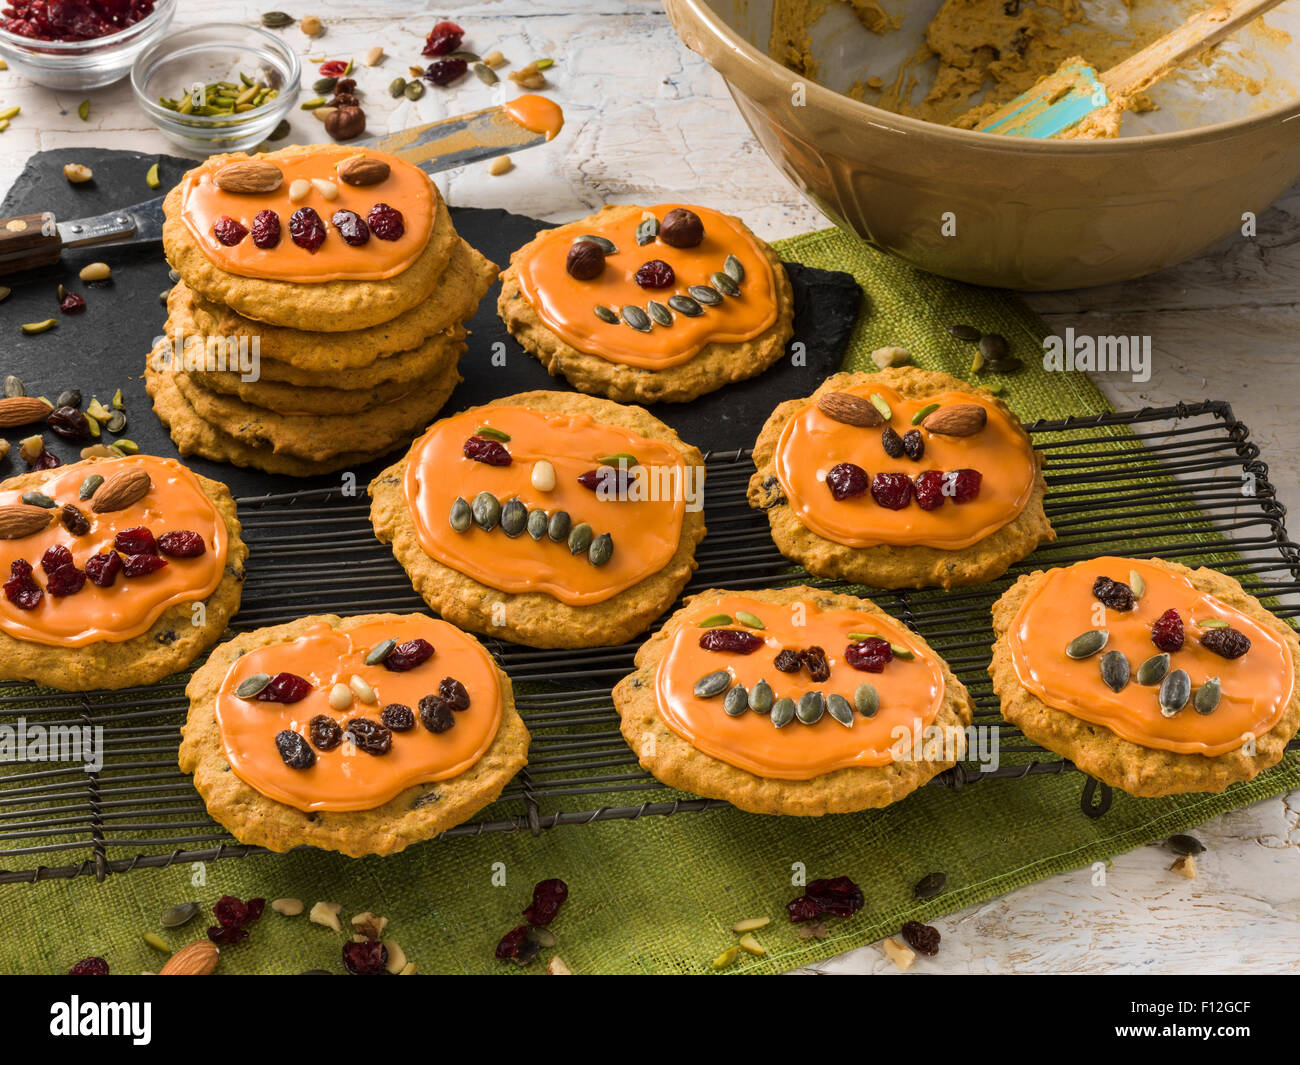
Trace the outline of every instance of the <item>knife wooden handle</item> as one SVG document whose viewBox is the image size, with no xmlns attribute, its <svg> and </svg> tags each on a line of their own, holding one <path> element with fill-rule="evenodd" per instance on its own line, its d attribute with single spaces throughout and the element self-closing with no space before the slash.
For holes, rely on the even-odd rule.
<svg viewBox="0 0 1300 1065">
<path fill-rule="evenodd" d="M 53 215 L 47 212 L 13 217 L 0 220 L 0 276 L 53 264 L 60 259 L 62 247 L 62 240 L 56 228 Z"/>
</svg>

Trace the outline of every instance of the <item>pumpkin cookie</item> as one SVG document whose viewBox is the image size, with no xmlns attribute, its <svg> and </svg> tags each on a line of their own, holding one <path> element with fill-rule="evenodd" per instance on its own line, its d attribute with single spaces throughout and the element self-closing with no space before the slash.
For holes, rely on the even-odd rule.
<svg viewBox="0 0 1300 1065">
<path fill-rule="evenodd" d="M 608 206 L 596 215 L 543 233 L 515 253 L 503 275 L 498 311 L 511 334 L 553 375 L 562 375 L 578 390 L 621 401 L 682 402 L 760 373 L 781 358 L 793 330 L 793 291 L 777 254 L 735 218 L 701 207 L 661 205 L 654 207 Z"/>
<path fill-rule="evenodd" d="M 886 806 L 902 798 L 963 758 L 973 707 L 968 691 L 927 644 L 868 600 L 805 587 L 750 592 L 710 590 L 691 597 L 636 653 L 636 671 L 619 682 L 613 693 L 623 734 L 645 768 L 666 785 L 730 803 L 754 813 L 816 816 Z"/>
<path fill-rule="evenodd" d="M 996 639 L 989 671 L 1005 717 L 1031 740 L 1073 762 L 1083 772 L 1136 796 L 1159 796 L 1191 792 L 1219 792 L 1278 763 L 1300 726 L 1299 643 L 1290 627 L 1272 615 L 1233 578 L 1208 568 L 1191 569 L 1173 562 L 1105 557 L 1023 576 L 993 606 Z"/>
<path fill-rule="evenodd" d="M 511 682 L 479 642 L 446 623 L 423 615 L 372 614 L 343 619 L 332 615 L 314 616 L 240 635 L 216 648 L 186 687 L 190 707 L 179 755 L 180 769 L 191 774 L 211 816 L 241 841 L 280 852 L 305 844 L 354 856 L 394 853 L 467 820 L 495 800 L 527 760 L 529 735 L 514 706 Z"/>
<path fill-rule="evenodd" d="M 988 581 L 1056 535 L 1044 514 L 1042 462 L 1014 414 L 992 394 L 948 375 L 908 367 L 875 373 L 839 373 L 828 378 L 810 397 L 780 404 L 765 424 L 753 449 L 756 472 L 749 483 L 749 505 L 766 512 L 777 548 L 813 574 L 886 588 L 971 585 Z"/>
<path fill-rule="evenodd" d="M 246 553 L 233 499 L 224 484 L 198 476 L 174 460 L 138 455 L 117 459 L 91 459 L 50 470 L 35 471 L 0 482 L 0 572 L 6 576 L 0 601 L 0 680 L 30 681 L 65 690 L 115 689 L 154 682 L 184 668 L 218 639 L 239 605 Z"/>
<path fill-rule="evenodd" d="M 400 461 L 370 483 L 371 517 L 378 539 L 388 543 L 423 598 L 435 610 L 461 627 L 538 647 L 582 647 L 622 643 L 642 631 L 674 601 L 695 568 L 694 551 L 705 532 L 702 509 L 704 466 L 700 452 L 642 409 L 582 395 L 539 391 L 505 397 L 434 423 Z"/>
</svg>

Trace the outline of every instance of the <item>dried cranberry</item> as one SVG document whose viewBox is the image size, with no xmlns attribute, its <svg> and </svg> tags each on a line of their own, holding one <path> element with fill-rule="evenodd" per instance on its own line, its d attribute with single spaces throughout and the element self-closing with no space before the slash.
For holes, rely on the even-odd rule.
<svg viewBox="0 0 1300 1065">
<path fill-rule="evenodd" d="M 377 940 L 364 940 L 346 942 L 342 948 L 343 965 L 348 973 L 354 975 L 382 975 L 387 973 L 388 952 L 383 943 Z"/>
<path fill-rule="evenodd" d="M 816 880 L 808 884 L 805 890 L 805 897 L 812 899 L 819 907 L 822 913 L 840 917 L 850 917 L 861 909 L 865 901 L 862 890 L 848 877 L 839 877 L 831 879 Z"/>
<path fill-rule="evenodd" d="M 318 69 L 318 73 L 320 77 L 332 77 L 337 78 L 342 76 L 348 69 L 348 61 L 342 60 L 331 60 L 321 63 Z"/>
<path fill-rule="evenodd" d="M 278 732 L 275 737 L 275 745 L 284 764 L 292 769 L 301 770 L 310 768 L 315 764 L 316 755 L 307 742 L 299 733 L 286 729 Z"/>
<path fill-rule="evenodd" d="M 528 925 L 524 924 L 516 927 L 502 937 L 495 950 L 495 957 L 501 960 L 518 960 L 527 940 Z"/>
<path fill-rule="evenodd" d="M 289 223 L 291 238 L 295 244 L 314 254 L 325 240 L 326 232 L 324 223 L 316 211 L 310 207 L 300 207 L 291 215 Z"/>
<path fill-rule="evenodd" d="M 310 741 L 318 750 L 327 751 L 336 748 L 343 741 L 343 729 L 334 719 L 324 714 L 313 716 L 308 725 Z"/>
<path fill-rule="evenodd" d="M 348 210 L 340 210 L 335 212 L 330 220 L 346 244 L 353 246 L 363 246 L 370 240 L 370 230 L 364 219 L 355 212 Z"/>
<path fill-rule="evenodd" d="M 902 510 L 910 504 L 912 493 L 912 481 L 903 473 L 877 473 L 873 478 L 871 484 L 871 496 L 878 505 L 893 510 Z"/>
<path fill-rule="evenodd" d="M 661 289 L 671 287 L 675 282 L 675 274 L 672 267 L 668 263 L 661 260 L 650 260 L 640 266 L 635 273 L 634 280 L 640 287 L 650 289 Z"/>
<path fill-rule="evenodd" d="M 1251 646 L 1251 641 L 1244 633 L 1232 628 L 1212 628 L 1202 633 L 1200 641 L 1205 648 L 1226 659 L 1237 659 L 1247 653 Z"/>
<path fill-rule="evenodd" d="M 46 422 L 55 433 L 65 439 L 76 441 L 84 440 L 90 436 L 89 418 L 81 411 L 71 406 L 64 406 L 55 410 L 47 417 Z"/>
<path fill-rule="evenodd" d="M 829 470 L 826 477 L 826 484 L 834 499 L 840 501 L 860 496 L 865 493 L 868 487 L 868 476 L 865 470 L 852 463 L 844 462 L 836 465 Z"/>
<path fill-rule="evenodd" d="M 49 546 L 43 554 L 40 565 L 43 571 L 48 574 L 66 565 L 72 564 L 73 558 L 69 549 L 65 545 L 55 545 Z"/>
<path fill-rule="evenodd" d="M 108 963 L 101 957 L 88 957 L 75 964 L 69 971 L 69 975 L 110 975 Z"/>
<path fill-rule="evenodd" d="M 1094 582 L 1092 589 L 1093 596 L 1107 607 L 1122 612 L 1133 610 L 1135 604 L 1133 594 L 1130 586 L 1122 582 L 1117 582 L 1106 576 L 1100 576 Z"/>
<path fill-rule="evenodd" d="M 229 247 L 237 246 L 248 234 L 248 229 L 240 222 L 228 216 L 220 216 L 213 225 L 213 232 L 219 242 L 223 245 Z"/>
<path fill-rule="evenodd" d="M 118 574 L 123 568 L 121 558 L 115 551 L 109 550 L 86 559 L 85 570 L 88 577 L 95 585 L 106 588 L 112 586 Z"/>
<path fill-rule="evenodd" d="M 258 212 L 252 223 L 252 236 L 255 246 L 264 250 L 269 250 L 277 247 L 281 239 L 281 225 L 279 217 L 275 211 L 267 209 Z"/>
<path fill-rule="evenodd" d="M 461 711 L 466 710 L 470 705 L 470 696 L 464 685 L 453 677 L 444 677 L 439 684 L 438 695 L 451 706 L 452 710 Z"/>
<path fill-rule="evenodd" d="M 207 931 L 208 938 L 213 942 L 222 945 L 234 945 L 248 938 L 249 932 L 241 927 L 232 927 L 226 928 L 219 926 L 210 926 Z"/>
<path fill-rule="evenodd" d="M 56 468 L 62 465 L 62 461 L 56 456 L 47 450 L 43 449 L 34 460 L 29 463 L 30 468 L 36 470 L 46 470 Z"/>
<path fill-rule="evenodd" d="M 243 927 L 249 921 L 249 913 L 247 905 L 235 896 L 223 895 L 214 905 L 213 909 L 214 917 L 223 928 L 234 928 Z"/>
<path fill-rule="evenodd" d="M 923 437 L 919 430 L 913 428 L 904 434 L 901 441 L 902 449 L 908 458 L 917 461 L 923 457 L 925 448 Z"/>
<path fill-rule="evenodd" d="M 160 553 L 169 557 L 188 558 L 198 557 L 204 554 L 206 550 L 206 546 L 202 536 L 196 532 L 188 530 L 172 530 L 161 535 L 157 541 L 157 548 Z"/>
<path fill-rule="evenodd" d="M 950 494 L 955 503 L 966 503 L 974 500 L 979 494 L 982 482 L 982 476 L 978 471 L 967 468 L 955 470 L 950 476 L 951 490 L 945 494 Z"/>
<path fill-rule="evenodd" d="M 914 481 L 914 495 L 919 506 L 927 512 L 936 509 L 944 503 L 944 474 L 937 470 L 927 470 L 917 476 Z"/>
<path fill-rule="evenodd" d="M 415 721 L 414 713 L 410 707 L 404 704 L 395 703 L 386 705 L 382 710 L 380 716 L 380 723 L 393 732 L 408 732 L 414 727 Z"/>
<path fill-rule="evenodd" d="M 74 536 L 82 536 L 91 531 L 91 522 L 79 508 L 69 502 L 61 508 L 61 522 L 67 531 Z"/>
<path fill-rule="evenodd" d="M 821 909 L 815 901 L 806 896 L 802 896 L 787 903 L 787 912 L 792 923 L 802 923 L 816 919 L 821 916 Z"/>
<path fill-rule="evenodd" d="M 26 580 L 31 578 L 33 573 L 33 568 L 31 564 L 24 559 L 16 559 L 11 562 L 11 567 L 10 580 Z"/>
<path fill-rule="evenodd" d="M 568 895 L 568 888 L 563 880 L 553 878 L 542 881 L 535 885 L 531 904 L 522 913 L 528 923 L 535 926 L 545 926 L 551 924 Z"/>
<path fill-rule="evenodd" d="M 883 429 L 881 438 L 882 448 L 890 458 L 901 458 L 904 453 L 904 445 L 901 437 L 891 426 L 887 426 Z"/>
<path fill-rule="evenodd" d="M 706 651 L 727 652 L 750 654 L 764 645 L 764 640 L 754 633 L 737 629 L 711 629 L 700 635 L 699 646 Z"/>
<path fill-rule="evenodd" d="M 156 555 L 145 554 L 129 555 L 123 564 L 122 571 L 127 578 L 135 578 L 149 575 L 169 565 L 166 560 Z"/>
<path fill-rule="evenodd" d="M 1184 626 L 1181 618 L 1176 609 L 1168 609 L 1154 623 L 1151 631 L 1152 641 L 1159 650 L 1171 653 L 1177 652 L 1183 647 L 1185 640 Z"/>
<path fill-rule="evenodd" d="M 393 648 L 384 660 L 384 667 L 391 671 L 404 672 L 413 669 L 427 661 L 434 654 L 434 647 L 427 641 L 421 638 L 417 638 L 402 643 Z"/>
<path fill-rule="evenodd" d="M 802 660 L 799 652 L 791 649 L 784 649 L 775 656 L 774 663 L 775 668 L 784 673 L 795 673 L 801 668 Z"/>
<path fill-rule="evenodd" d="M 830 666 L 824 648 L 813 644 L 800 652 L 800 660 L 803 667 L 808 673 L 811 680 L 815 683 L 823 683 L 830 678 Z"/>
<path fill-rule="evenodd" d="M 119 531 L 114 538 L 114 545 L 115 549 L 126 555 L 135 555 L 158 554 L 158 548 L 157 542 L 151 531 L 145 526 L 140 526 Z"/>
<path fill-rule="evenodd" d="M 468 64 L 466 60 L 457 58 L 451 58 L 436 61 L 430 64 L 423 75 L 424 79 L 439 87 L 447 87 L 462 77 L 468 72 Z"/>
<path fill-rule="evenodd" d="M 457 51 L 460 47 L 465 31 L 458 25 L 452 21 L 444 20 L 436 24 L 428 35 L 421 55 L 428 57 L 442 56 Z"/>
<path fill-rule="evenodd" d="M 937 929 L 916 921 L 909 921 L 902 926 L 901 934 L 905 941 L 915 950 L 928 956 L 933 956 L 938 953 L 941 937 Z"/>
<path fill-rule="evenodd" d="M 510 466 L 512 459 L 510 453 L 500 442 L 477 436 L 469 436 L 462 447 L 465 457 L 488 465 L 500 467 Z"/>
<path fill-rule="evenodd" d="M 451 706 L 439 696 L 430 694 L 422 697 L 418 704 L 420 720 L 426 729 L 435 734 L 440 734 L 447 731 L 456 724 Z"/>
<path fill-rule="evenodd" d="M 873 673 L 880 673 L 893 657 L 892 649 L 887 641 L 877 637 L 868 637 L 863 640 L 847 646 L 845 653 L 845 661 L 855 669 Z"/>
<path fill-rule="evenodd" d="M 86 579 L 86 574 L 70 563 L 59 567 L 48 574 L 46 582 L 46 589 L 52 597 L 67 597 L 75 594 L 83 589 Z"/>
<path fill-rule="evenodd" d="M 346 735 L 358 749 L 370 755 L 379 756 L 390 752 L 392 745 L 392 732 L 375 720 L 364 718 L 353 718 L 348 721 L 346 727 Z"/>
<path fill-rule="evenodd" d="M 288 672 L 281 672 L 273 676 L 266 686 L 252 698 L 259 701 L 272 702 L 284 704 L 296 703 L 305 697 L 312 689 L 311 683 L 301 676 Z"/>
<path fill-rule="evenodd" d="M 256 921 L 264 912 L 266 900 L 260 897 L 248 899 L 246 905 L 248 914 L 246 923 L 251 923 Z"/>
<path fill-rule="evenodd" d="M 602 466 L 582 473 L 577 479 L 583 487 L 599 492 L 605 497 L 612 495 L 625 498 L 632 475 L 630 470 L 611 466 Z"/>
<path fill-rule="evenodd" d="M 404 233 L 404 219 L 401 212 L 387 204 L 382 202 L 374 204 L 367 215 L 367 222 L 373 235 L 381 240 L 395 241 L 401 238 Z"/>
<path fill-rule="evenodd" d="M 25 610 L 34 610 L 44 598 L 44 592 L 35 582 L 31 565 L 26 560 L 18 559 L 11 562 L 11 576 L 4 584 L 3 588 L 6 598 L 19 608 Z"/>
<path fill-rule="evenodd" d="M 65 314 L 78 314 L 84 312 L 86 305 L 85 299 L 78 294 L 69 292 L 68 291 L 60 302 L 60 311 Z"/>
</svg>

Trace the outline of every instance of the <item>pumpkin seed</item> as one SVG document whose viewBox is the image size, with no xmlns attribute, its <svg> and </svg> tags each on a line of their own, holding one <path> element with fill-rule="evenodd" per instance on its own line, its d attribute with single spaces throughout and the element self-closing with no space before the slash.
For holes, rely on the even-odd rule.
<svg viewBox="0 0 1300 1065">
<path fill-rule="evenodd" d="M 679 313 L 689 317 L 695 317 L 703 314 L 703 308 L 698 301 L 688 296 L 677 294 L 668 298 L 668 306 Z"/>
<path fill-rule="evenodd" d="M 473 65 L 473 72 L 483 84 L 491 86 L 499 83 L 499 77 L 492 68 L 481 62 Z"/>
<path fill-rule="evenodd" d="M 779 729 L 789 725 L 795 718 L 797 709 L 794 700 L 789 697 L 783 697 L 776 700 L 772 707 L 770 717 L 772 725 Z"/>
<path fill-rule="evenodd" d="M 622 317 L 624 322 L 633 329 L 643 332 L 649 332 L 652 327 L 651 321 L 646 312 L 636 305 L 623 305 L 622 310 Z"/>
<path fill-rule="evenodd" d="M 1205 682 L 1196 692 L 1193 698 L 1193 706 L 1197 712 L 1204 715 L 1212 713 L 1218 707 L 1221 697 L 1221 683 L 1218 677 L 1209 677 Z"/>
<path fill-rule="evenodd" d="M 584 234 L 574 238 L 573 243 L 584 241 L 594 243 L 599 246 L 606 256 L 617 254 L 619 249 L 609 240 L 602 236 L 591 234 Z"/>
<path fill-rule="evenodd" d="M 726 296 L 737 297 L 740 295 L 740 288 L 732 278 L 724 272 L 715 272 L 710 275 L 710 281 L 713 287 Z"/>
<path fill-rule="evenodd" d="M 737 684 L 728 690 L 724 698 L 723 709 L 730 716 L 740 716 L 748 711 L 748 693 L 742 684 Z"/>
<path fill-rule="evenodd" d="M 733 620 L 730 615 L 724 614 L 715 614 L 708 617 L 697 623 L 697 627 L 709 628 L 728 625 L 732 624 Z"/>
<path fill-rule="evenodd" d="M 1231 626 L 1226 621 L 1219 619 L 1208 619 L 1201 621 L 1195 621 L 1196 626 L 1201 629 L 1225 629 Z"/>
<path fill-rule="evenodd" d="M 21 379 L 14 375 L 10 374 L 4 378 L 3 389 L 3 396 L 7 398 L 22 397 L 26 395 L 25 387 Z"/>
<path fill-rule="evenodd" d="M 1140 600 L 1145 591 L 1145 582 L 1139 573 L 1135 570 L 1130 570 L 1129 579 L 1129 584 L 1134 600 Z"/>
<path fill-rule="evenodd" d="M 975 342 L 981 339 L 982 332 L 972 326 L 963 324 L 956 324 L 948 327 L 947 331 L 952 336 L 960 340 L 971 342 Z"/>
<path fill-rule="evenodd" d="M 474 435 L 504 442 L 510 442 L 511 436 L 499 429 L 485 425 L 477 427 Z"/>
<path fill-rule="evenodd" d="M 854 723 L 854 708 L 845 697 L 837 693 L 833 693 L 826 697 L 826 712 L 835 720 L 847 727 L 852 727 Z"/>
<path fill-rule="evenodd" d="M 749 709 L 759 714 L 766 714 L 771 710 L 774 700 L 774 691 L 765 679 L 760 679 L 749 692 L 748 699 Z"/>
<path fill-rule="evenodd" d="M 386 639 L 372 647 L 363 660 L 366 665 L 373 666 L 381 664 L 388 656 L 396 646 L 396 639 Z"/>
<path fill-rule="evenodd" d="M 244 679 L 234 690 L 235 696 L 242 699 L 249 699 L 254 697 L 264 689 L 270 682 L 270 675 L 263 673 L 255 673 Z"/>
<path fill-rule="evenodd" d="M 911 419 L 911 425 L 918 426 L 930 414 L 939 408 L 940 404 L 936 403 L 931 403 L 924 406 L 914 413 Z"/>
<path fill-rule="evenodd" d="M 1110 689 L 1116 692 L 1122 691 L 1130 681 L 1131 669 L 1129 661 L 1121 651 L 1112 649 L 1101 656 L 1099 666 L 1102 680 Z"/>
<path fill-rule="evenodd" d="M 607 532 L 597 537 L 592 541 L 588 550 L 588 560 L 591 565 L 599 567 L 608 563 L 612 557 L 613 549 L 612 535 Z"/>
<path fill-rule="evenodd" d="M 1167 841 L 1171 849 L 1176 853 L 1182 855 L 1193 855 L 1204 853 L 1207 848 L 1197 837 L 1187 834 L 1179 834 L 1172 835 Z"/>
<path fill-rule="evenodd" d="M 932 871 L 915 884 L 913 890 L 913 896 L 915 900 L 923 900 L 935 897 L 943 892 L 946 888 L 947 877 L 945 873 Z"/>
<path fill-rule="evenodd" d="M 33 490 L 25 492 L 21 496 L 21 502 L 28 505 L 49 509 L 53 508 L 57 505 L 54 499 L 45 494 L 38 491 Z"/>
<path fill-rule="evenodd" d="M 264 27 L 269 28 L 282 28 L 292 24 L 295 20 L 293 17 L 282 11 L 269 11 L 261 14 L 261 22 Z"/>
<path fill-rule="evenodd" d="M 1136 679 L 1138 684 L 1146 686 L 1152 686 L 1160 683 L 1169 671 L 1171 656 L 1167 653 L 1160 653 L 1149 658 L 1140 665 L 1136 673 Z"/>
<path fill-rule="evenodd" d="M 501 514 L 501 505 L 496 496 L 491 493 L 485 491 L 479 493 L 471 505 L 471 510 L 474 524 L 485 531 L 491 531 L 498 524 Z"/>
<path fill-rule="evenodd" d="M 740 260 L 733 254 L 728 254 L 724 264 L 724 271 L 731 279 L 738 284 L 744 281 L 745 275 L 744 267 Z"/>
<path fill-rule="evenodd" d="M 291 123 L 287 120 L 281 120 L 274 129 L 267 137 L 267 141 L 273 142 L 281 140 L 288 136 L 291 130 Z"/>
<path fill-rule="evenodd" d="M 397 76 L 389 85 L 388 90 L 390 97 L 395 99 L 403 96 L 407 83 L 406 79 Z"/>
<path fill-rule="evenodd" d="M 993 372 L 998 373 L 1013 373 L 1018 371 L 1023 368 L 1023 361 L 1015 357 L 1008 357 L 1008 358 L 995 361 L 991 360 L 987 362 L 987 368 Z"/>
<path fill-rule="evenodd" d="M 560 510 L 550 516 L 547 528 L 547 536 L 554 542 L 562 542 L 567 539 L 571 525 L 571 519 L 566 511 Z"/>
<path fill-rule="evenodd" d="M 447 57 L 453 59 L 460 59 L 470 63 L 474 63 L 481 62 L 481 56 L 471 51 L 465 50 L 461 50 L 450 53 Z"/>
<path fill-rule="evenodd" d="M 825 699 L 820 691 L 808 691 L 801 696 L 796 707 L 796 715 L 802 723 L 810 725 L 817 723 L 822 717 L 826 710 Z"/>
<path fill-rule="evenodd" d="M 198 914 L 201 908 L 199 902 L 188 902 L 171 907 L 164 911 L 160 917 L 159 922 L 162 927 L 169 928 L 182 926 Z"/>
<path fill-rule="evenodd" d="M 650 300 L 647 304 L 647 311 L 650 317 L 658 324 L 666 327 L 672 325 L 673 319 L 672 314 L 668 307 L 658 301 Z"/>
<path fill-rule="evenodd" d="M 751 628 L 762 630 L 765 629 L 764 623 L 754 614 L 744 611 L 737 611 L 736 618 L 739 622 Z"/>
<path fill-rule="evenodd" d="M 449 515 L 449 523 L 455 532 L 465 532 L 469 528 L 473 518 L 473 513 L 469 503 L 462 497 L 457 497 L 453 502 Z"/>
<path fill-rule="evenodd" d="M 84 501 L 90 499 L 98 488 L 104 481 L 104 476 L 97 474 L 92 474 L 83 481 L 78 492 L 78 496 L 79 500 Z"/>
<path fill-rule="evenodd" d="M 593 540 L 593 531 L 591 526 L 584 521 L 572 527 L 567 540 L 568 547 L 572 555 L 577 555 L 588 550 Z"/>
<path fill-rule="evenodd" d="M 414 101 L 419 100 L 425 93 L 425 88 L 423 83 L 418 80 L 412 80 L 407 83 L 403 91 L 403 94 L 407 100 Z"/>
<path fill-rule="evenodd" d="M 716 289 L 705 285 L 693 285 L 688 287 L 689 296 L 700 304 L 708 306 L 715 306 L 723 303 L 723 297 Z"/>
<path fill-rule="evenodd" d="M 330 94 L 335 88 L 339 79 L 336 77 L 323 77 L 315 81 L 312 86 L 312 91 L 320 95 Z"/>
<path fill-rule="evenodd" d="M 1005 337 L 1000 334 L 986 334 L 979 339 L 979 347 L 986 360 L 992 363 L 1006 359 L 1009 354 L 1009 346 Z"/>
<path fill-rule="evenodd" d="M 1191 692 L 1190 678 L 1186 670 L 1176 669 L 1167 674 L 1161 683 L 1158 694 L 1158 699 L 1162 714 L 1166 717 L 1172 717 L 1182 710 L 1186 704 Z"/>
<path fill-rule="evenodd" d="M 526 524 L 527 531 L 532 539 L 539 542 L 546 533 L 548 521 L 546 512 L 537 508 L 529 512 Z"/>
<path fill-rule="evenodd" d="M 1101 651 L 1106 645 L 1109 635 L 1108 630 L 1102 629 L 1088 631 L 1077 636 L 1066 646 L 1065 653 L 1072 659 L 1085 659 Z"/>
<path fill-rule="evenodd" d="M 722 670 L 709 673 L 698 679 L 693 688 L 693 695 L 698 698 L 710 698 L 718 696 L 731 685 L 731 676 L 727 671 Z"/>
<path fill-rule="evenodd" d="M 636 241 L 639 246 L 643 246 L 652 242 L 658 235 L 660 227 L 659 220 L 655 217 L 651 216 L 644 219 L 638 226 L 636 232 Z"/>
<path fill-rule="evenodd" d="M 127 427 L 127 419 L 125 414 L 121 411 L 113 411 L 105 424 L 105 428 L 110 432 L 116 434 L 120 434 Z"/>
<path fill-rule="evenodd" d="M 865 717 L 872 717 L 877 713 L 879 706 L 879 696 L 876 688 L 870 682 L 862 682 L 856 688 L 854 694 L 854 707 Z"/>
<path fill-rule="evenodd" d="M 524 531 L 527 520 L 527 507 L 519 500 L 515 498 L 507 501 L 501 508 L 500 521 L 502 530 L 508 538 L 514 538 L 521 535 Z"/>
<path fill-rule="evenodd" d="M 609 324 L 618 324 L 620 320 L 618 314 L 607 306 L 598 304 L 592 309 L 597 317 Z"/>
</svg>

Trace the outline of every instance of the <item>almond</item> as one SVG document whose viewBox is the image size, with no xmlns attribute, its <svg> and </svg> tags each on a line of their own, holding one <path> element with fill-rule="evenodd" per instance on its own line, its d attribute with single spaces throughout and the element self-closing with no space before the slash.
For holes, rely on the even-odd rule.
<svg viewBox="0 0 1300 1065">
<path fill-rule="evenodd" d="M 368 186 L 377 184 L 387 179 L 391 173 L 389 164 L 381 160 L 359 155 L 346 160 L 336 169 L 340 180 L 352 186 Z"/>
<path fill-rule="evenodd" d="M 54 511 L 50 509 L 19 503 L 0 506 L 0 540 L 9 540 L 20 539 L 45 529 L 50 524 Z"/>
<path fill-rule="evenodd" d="M 263 194 L 272 192 L 279 188 L 283 180 L 282 170 L 265 160 L 249 159 L 227 164 L 218 170 L 213 179 L 216 185 L 224 191 L 239 194 Z"/>
<path fill-rule="evenodd" d="M 817 401 L 817 408 L 828 417 L 838 422 L 860 427 L 869 427 L 883 424 L 884 420 L 881 414 L 869 400 L 849 393 L 836 392 L 823 394 Z"/>
<path fill-rule="evenodd" d="M 91 509 L 97 513 L 119 511 L 141 499 L 152 487 L 151 479 L 147 471 L 138 467 L 109 476 L 97 489 L 91 499 Z"/>
<path fill-rule="evenodd" d="M 161 968 L 159 975 L 208 975 L 214 972 L 219 960 L 219 949 L 216 944 L 207 939 L 194 941 L 176 951 Z"/>
<path fill-rule="evenodd" d="M 49 402 L 39 397 L 18 396 L 0 399 L 0 428 L 8 428 L 30 424 L 45 419 L 53 409 Z"/>
<path fill-rule="evenodd" d="M 921 423 L 923 427 L 935 434 L 957 437 L 971 436 L 983 429 L 987 422 L 987 413 L 984 407 L 974 404 L 957 404 L 949 406 L 941 407 L 926 417 Z"/>
</svg>

